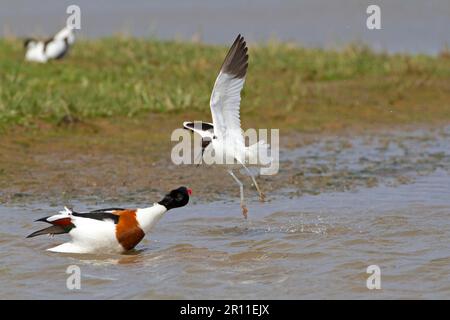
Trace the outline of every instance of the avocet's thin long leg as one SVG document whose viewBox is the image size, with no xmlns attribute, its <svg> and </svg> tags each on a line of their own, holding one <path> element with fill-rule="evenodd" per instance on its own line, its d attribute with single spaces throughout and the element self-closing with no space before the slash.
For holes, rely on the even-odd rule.
<svg viewBox="0 0 450 320">
<path fill-rule="evenodd" d="M 199 167 L 202 162 L 203 158 L 203 153 L 204 152 L 200 153 L 194 161 L 194 164 L 196 164 L 196 167 Z M 198 162 L 197 160 L 198 158 Z"/>
<path fill-rule="evenodd" d="M 241 162 L 242 165 L 250 176 L 256 189 L 258 192 L 260 197 L 260 201 L 263 202 L 264 202 L 265 197 L 264 193 L 260 190 L 259 185 L 257 183 L 255 178 L 251 172 L 245 165 L 245 164 Z"/>
<path fill-rule="evenodd" d="M 228 170 L 228 172 L 233 178 L 239 186 L 240 188 L 240 195 L 241 203 L 242 213 L 245 219 L 247 219 L 247 216 L 248 210 L 246 207 L 244 199 L 244 195 L 243 184 L 235 175 L 232 170 Z"/>
</svg>

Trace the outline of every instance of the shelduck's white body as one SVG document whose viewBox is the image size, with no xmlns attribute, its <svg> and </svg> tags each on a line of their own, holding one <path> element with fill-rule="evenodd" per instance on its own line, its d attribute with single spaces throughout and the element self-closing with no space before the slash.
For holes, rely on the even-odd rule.
<svg viewBox="0 0 450 320">
<path fill-rule="evenodd" d="M 82 253 L 103 252 L 118 253 L 129 250 L 122 245 L 119 240 L 121 231 L 117 234 L 120 227 L 119 223 L 115 224 L 113 220 L 107 218 L 104 220 L 99 220 L 77 216 L 73 216 L 70 211 L 64 215 L 60 213 L 61 219 L 70 217 L 71 223 L 76 226 L 68 232 L 72 239 L 71 241 L 49 249 L 47 251 L 66 253 Z M 145 208 L 140 208 L 135 210 L 136 229 L 130 228 L 128 232 L 130 237 L 138 239 L 140 235 L 140 229 L 146 235 L 162 217 L 168 211 L 165 207 L 156 203 L 151 207 Z M 114 214 L 130 214 L 134 210 L 128 210 L 120 211 L 116 210 Z"/>
</svg>

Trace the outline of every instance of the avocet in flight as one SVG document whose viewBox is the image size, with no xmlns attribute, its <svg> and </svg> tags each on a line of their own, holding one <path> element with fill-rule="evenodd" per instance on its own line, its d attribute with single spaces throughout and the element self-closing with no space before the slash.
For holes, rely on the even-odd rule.
<svg viewBox="0 0 450 320">
<path fill-rule="evenodd" d="M 201 157 L 203 158 L 205 151 L 212 148 L 215 153 L 225 155 L 225 164 L 234 163 L 243 167 L 250 176 L 262 202 L 264 199 L 264 195 L 261 191 L 252 172 L 247 168 L 246 164 L 260 164 L 259 155 L 263 153 L 267 154 L 269 146 L 262 140 L 250 146 L 245 146 L 245 141 L 241 127 L 240 116 L 240 111 L 241 91 L 244 85 L 248 66 L 248 58 L 246 42 L 242 36 L 238 35 L 228 52 L 226 56 L 214 85 L 210 100 L 210 106 L 213 123 L 194 121 L 196 122 L 184 122 L 183 127 L 197 133 L 202 137 L 202 152 Z M 245 203 L 243 187 L 244 185 L 237 177 L 232 169 L 235 166 L 227 166 L 228 172 L 233 178 L 239 186 L 242 212 L 246 219 L 248 210 Z"/>
</svg>

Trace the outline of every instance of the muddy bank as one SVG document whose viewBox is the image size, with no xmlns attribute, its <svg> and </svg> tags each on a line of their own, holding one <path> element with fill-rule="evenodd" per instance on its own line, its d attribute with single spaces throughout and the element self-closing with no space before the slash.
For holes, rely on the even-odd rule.
<svg viewBox="0 0 450 320">
<path fill-rule="evenodd" d="M 195 190 L 195 201 L 211 201 L 238 195 L 238 189 L 226 172 L 205 166 L 198 167 L 189 165 L 177 166 L 170 161 L 170 149 L 175 144 L 170 141 L 170 134 L 180 123 L 178 117 L 171 118 L 153 114 L 151 119 L 137 120 L 122 120 L 115 123 L 108 120 L 78 124 L 70 128 L 62 127 L 56 130 L 38 129 L 31 131 L 11 133 L 0 138 L 1 153 L 0 160 L 0 203 L 24 203 L 39 199 L 48 199 L 52 202 L 68 203 L 72 200 L 113 203 L 118 202 L 132 202 L 143 203 L 153 201 L 167 190 L 180 185 L 188 185 Z M 411 182 L 410 173 L 428 173 L 440 168 L 448 171 L 450 162 L 448 154 L 450 135 L 448 126 L 441 125 L 436 128 L 424 126 L 420 129 L 411 126 L 396 130 L 383 128 L 366 131 L 356 129 L 318 134 L 313 133 L 303 134 L 292 130 L 281 132 L 280 137 L 281 152 L 280 157 L 280 172 L 275 176 L 262 176 L 258 179 L 269 200 L 274 191 L 294 196 L 332 191 L 354 190 L 359 187 L 373 187 L 381 182 L 393 185 Z M 256 201 L 256 193 L 250 186 L 250 179 L 244 178 L 248 183 L 246 195 Z"/>
</svg>

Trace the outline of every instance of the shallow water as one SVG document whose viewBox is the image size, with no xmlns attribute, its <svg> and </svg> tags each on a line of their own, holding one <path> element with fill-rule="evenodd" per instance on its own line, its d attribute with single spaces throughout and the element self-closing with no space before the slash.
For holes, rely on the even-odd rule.
<svg viewBox="0 0 450 320">
<path fill-rule="evenodd" d="M 0 207 L 2 222 L 0 226 L 0 298 L 86 298 L 90 299 L 111 298 L 207 298 L 305 299 L 314 298 L 450 298 L 450 222 L 448 218 L 450 211 L 449 128 L 436 130 L 420 130 L 391 136 L 387 146 L 383 141 L 388 136 L 354 137 L 345 148 L 328 148 L 343 143 L 341 138 L 325 139 L 317 144 L 283 152 L 282 158 L 294 167 L 305 168 L 305 174 L 325 175 L 329 172 L 349 171 L 352 177 L 367 174 L 377 178 L 377 185 L 369 187 L 359 183 L 354 188 L 334 190 L 326 187 L 315 195 L 300 194 L 291 188 L 272 193 L 268 203 L 249 202 L 250 213 L 248 222 L 242 219 L 236 199 L 207 203 L 198 198 L 190 206 L 169 212 L 135 251 L 125 255 L 65 255 L 49 253 L 44 250 L 61 242 L 66 237 L 23 239 L 27 234 L 39 227 L 34 220 L 60 208 L 48 205 L 52 199 Z M 78 265 L 81 269 L 81 290 L 67 290 L 65 269 L 70 265 Z M 381 268 L 381 290 L 368 290 L 366 286 L 366 267 L 374 264 Z M 79 210 L 98 208 L 95 204 L 78 201 L 71 203 Z M 307 169 L 321 164 L 328 170 L 321 173 Z M 345 181 L 349 175 L 337 176 L 338 181 Z M 120 203 L 127 207 L 136 204 Z"/>
</svg>

